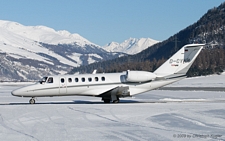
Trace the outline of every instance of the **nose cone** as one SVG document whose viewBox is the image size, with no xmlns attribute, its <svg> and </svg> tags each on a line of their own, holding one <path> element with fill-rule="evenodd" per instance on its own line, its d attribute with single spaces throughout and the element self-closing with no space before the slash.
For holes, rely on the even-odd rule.
<svg viewBox="0 0 225 141">
<path fill-rule="evenodd" d="M 27 85 L 29 86 L 25 86 L 23 87 L 12 91 L 11 93 L 13 96 L 24 97 L 28 97 L 33 96 L 33 91 L 35 87 L 36 89 L 36 85 Z"/>
<path fill-rule="evenodd" d="M 22 93 L 20 89 L 15 89 L 17 90 L 14 90 L 10 93 L 14 96 L 18 96 L 21 97 L 22 95 Z"/>
<path fill-rule="evenodd" d="M 28 89 L 26 88 L 28 87 L 23 87 L 12 91 L 11 94 L 14 96 L 22 97 L 26 95 Z"/>
</svg>

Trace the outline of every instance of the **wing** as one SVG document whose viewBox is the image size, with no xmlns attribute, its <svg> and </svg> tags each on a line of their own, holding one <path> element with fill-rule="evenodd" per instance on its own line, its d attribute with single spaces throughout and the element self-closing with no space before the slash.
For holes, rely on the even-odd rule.
<svg viewBox="0 0 225 141">
<path fill-rule="evenodd" d="M 117 87 L 116 87 L 99 95 L 98 97 L 103 97 L 104 98 L 111 99 L 112 96 L 121 97 L 125 97 L 130 96 L 129 87 L 128 86 L 124 87 L 120 86 L 122 87 L 119 86 Z"/>
</svg>

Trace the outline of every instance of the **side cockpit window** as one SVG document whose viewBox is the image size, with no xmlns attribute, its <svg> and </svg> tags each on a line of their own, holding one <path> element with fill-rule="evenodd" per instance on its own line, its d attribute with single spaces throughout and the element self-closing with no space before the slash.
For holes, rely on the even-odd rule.
<svg viewBox="0 0 225 141">
<path fill-rule="evenodd" d="M 47 81 L 48 77 L 44 77 L 39 81 L 41 85 L 42 84 L 43 84 Z"/>
<path fill-rule="evenodd" d="M 49 77 L 47 81 L 47 83 L 53 83 L 53 77 Z"/>
</svg>

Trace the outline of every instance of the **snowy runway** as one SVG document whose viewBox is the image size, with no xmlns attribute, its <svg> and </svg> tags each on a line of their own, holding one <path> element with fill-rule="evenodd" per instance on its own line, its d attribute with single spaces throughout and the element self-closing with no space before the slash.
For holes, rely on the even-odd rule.
<svg viewBox="0 0 225 141">
<path fill-rule="evenodd" d="M 14 86 L 0 85 L 0 140 L 35 140 L 39 141 L 48 140 L 56 140 L 60 141 L 73 140 L 216 140 L 220 139 L 225 140 L 225 92 L 182 91 L 167 91 L 157 90 L 138 95 L 133 98 L 127 98 L 121 99 L 121 103 L 117 104 L 104 104 L 99 98 L 89 97 L 51 97 L 37 99 L 37 104 L 33 105 L 28 104 L 29 98 L 14 97 L 10 95 L 11 90 L 21 86 Z"/>
</svg>

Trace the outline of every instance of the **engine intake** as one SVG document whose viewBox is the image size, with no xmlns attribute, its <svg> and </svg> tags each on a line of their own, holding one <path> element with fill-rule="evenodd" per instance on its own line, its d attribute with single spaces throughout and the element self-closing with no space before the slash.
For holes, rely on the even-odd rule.
<svg viewBox="0 0 225 141">
<path fill-rule="evenodd" d="M 156 74 L 150 72 L 144 71 L 129 71 L 129 69 L 126 73 L 126 80 L 129 82 L 144 82 L 154 80 L 156 78 Z"/>
</svg>

